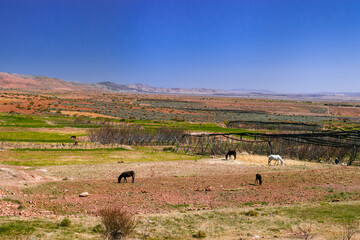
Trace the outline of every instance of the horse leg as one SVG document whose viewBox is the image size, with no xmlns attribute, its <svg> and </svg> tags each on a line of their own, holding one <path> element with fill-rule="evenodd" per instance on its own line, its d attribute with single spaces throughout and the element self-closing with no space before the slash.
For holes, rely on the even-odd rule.
<svg viewBox="0 0 360 240">
<path fill-rule="evenodd" d="M 132 175 L 132 183 L 134 183 L 135 177 L 136 176 Z"/>
<path fill-rule="evenodd" d="M 124 182 L 128 183 L 127 182 L 127 178 L 125 177 L 124 177 Z"/>
</svg>

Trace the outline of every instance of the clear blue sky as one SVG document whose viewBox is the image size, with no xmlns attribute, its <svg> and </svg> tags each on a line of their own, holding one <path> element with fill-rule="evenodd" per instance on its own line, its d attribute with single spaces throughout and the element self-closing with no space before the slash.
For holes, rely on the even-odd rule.
<svg viewBox="0 0 360 240">
<path fill-rule="evenodd" d="M 0 71 L 25 74 L 44 75 L 70 81 L 92 82 L 109 81 L 120 83 L 143 83 L 160 87 L 200 87 L 224 89 L 244 88 L 251 89 L 266 89 L 278 92 L 319 92 L 323 91 L 336 92 L 360 92 L 360 1 L 336 0 L 217 0 L 155 0 L 16 0 L 0 0 Z"/>
</svg>

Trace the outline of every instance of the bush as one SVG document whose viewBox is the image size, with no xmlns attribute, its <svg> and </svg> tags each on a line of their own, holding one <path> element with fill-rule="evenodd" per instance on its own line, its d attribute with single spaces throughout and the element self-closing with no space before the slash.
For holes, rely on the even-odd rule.
<svg viewBox="0 0 360 240">
<path fill-rule="evenodd" d="M 25 206 L 21 205 L 19 205 L 17 209 L 20 210 L 21 210 L 25 209 Z"/>
<path fill-rule="evenodd" d="M 309 240 L 314 238 L 315 236 L 315 234 L 313 232 L 313 228 L 311 223 L 303 223 L 299 225 L 298 226 L 298 230 L 299 232 L 301 237 L 305 240 Z"/>
<path fill-rule="evenodd" d="M 69 218 L 65 217 L 59 224 L 59 226 L 64 227 L 69 227 L 71 224 L 71 222 Z"/>
<path fill-rule="evenodd" d="M 100 224 L 96 225 L 94 228 L 93 226 L 92 232 L 97 233 L 104 233 L 104 229 L 103 225 Z"/>
<path fill-rule="evenodd" d="M 205 238 L 206 237 L 206 233 L 204 231 L 200 230 L 195 234 L 192 236 L 195 238 L 199 238 L 197 239 Z"/>
<path fill-rule="evenodd" d="M 131 234 L 134 230 L 138 222 L 133 215 L 119 208 L 105 208 L 99 211 L 102 222 L 105 227 L 105 229 L 103 233 L 105 238 L 111 240 L 124 239 Z"/>
<path fill-rule="evenodd" d="M 164 146 L 163 151 L 168 152 L 173 152 L 176 150 L 172 147 L 165 147 Z"/>
<path fill-rule="evenodd" d="M 247 216 L 257 216 L 260 214 L 256 211 L 252 210 L 249 211 L 244 214 Z"/>
<path fill-rule="evenodd" d="M 359 223 L 353 220 L 352 221 L 344 222 L 342 228 L 342 233 L 341 240 L 351 240 L 355 234 L 359 232 Z"/>
</svg>

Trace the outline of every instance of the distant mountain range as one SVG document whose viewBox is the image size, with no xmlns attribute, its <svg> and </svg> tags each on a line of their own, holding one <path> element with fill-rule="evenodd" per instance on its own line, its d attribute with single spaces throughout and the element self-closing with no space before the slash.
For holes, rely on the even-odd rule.
<svg viewBox="0 0 360 240">
<path fill-rule="evenodd" d="M 229 91 L 200 88 L 193 88 L 189 89 L 185 88 L 164 88 L 154 87 L 144 84 L 125 84 L 127 85 L 118 84 L 111 82 L 107 81 L 109 82 L 100 82 L 95 85 L 106 87 L 105 88 L 112 91 L 121 92 L 128 92 L 149 93 L 170 94 L 194 94 L 209 95 L 216 94 L 214 95 L 221 94 L 227 94 L 228 92 Z"/>
<path fill-rule="evenodd" d="M 166 88 L 154 87 L 144 84 L 119 84 L 108 81 L 93 84 L 76 82 L 70 82 L 55 78 L 44 76 L 23 75 L 14 73 L 6 73 L 0 72 L 0 89 L 13 89 L 33 91 L 83 91 L 136 93 L 176 94 L 193 95 L 229 96 L 233 96 L 253 98 L 265 98 L 288 99 L 321 100 L 360 101 L 360 93 L 322 93 L 300 94 L 296 94 L 276 93 L 266 90 L 236 89 L 228 91 L 224 90 L 201 88 Z"/>
<path fill-rule="evenodd" d="M 68 82 L 60 79 L 43 76 L 24 75 L 13 73 L 0 73 L 0 88 L 5 89 L 14 89 L 35 91 L 37 90 L 60 91 L 103 91 L 120 92 L 143 93 L 175 94 L 183 94 L 206 95 L 230 95 L 249 92 L 250 91 L 237 90 L 229 91 L 212 89 L 202 88 L 164 88 L 154 87 L 144 84 L 119 84 L 108 81 L 92 84 L 76 82 Z"/>
</svg>

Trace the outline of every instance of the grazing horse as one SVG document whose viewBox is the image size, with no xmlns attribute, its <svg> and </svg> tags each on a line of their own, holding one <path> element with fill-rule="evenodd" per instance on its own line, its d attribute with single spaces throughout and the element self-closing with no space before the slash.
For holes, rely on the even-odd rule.
<svg viewBox="0 0 360 240">
<path fill-rule="evenodd" d="M 227 160 L 229 156 L 230 159 L 231 155 L 234 156 L 234 161 L 236 158 L 236 151 L 233 151 L 229 150 L 226 155 L 226 160 Z"/>
<path fill-rule="evenodd" d="M 260 174 L 256 174 L 255 184 L 257 184 L 261 185 L 262 183 L 262 178 Z"/>
<path fill-rule="evenodd" d="M 277 162 L 277 166 L 278 165 L 280 160 L 282 166 L 283 164 L 283 160 L 280 155 L 270 155 L 268 159 L 268 164 L 269 166 L 272 160 L 273 160 Z"/>
<path fill-rule="evenodd" d="M 128 171 L 124 172 L 121 174 L 120 175 L 118 178 L 118 183 L 121 183 L 121 179 L 124 178 L 124 182 L 127 182 L 127 177 L 132 177 L 132 183 L 134 183 L 135 177 L 135 172 L 133 171 Z"/>
<path fill-rule="evenodd" d="M 70 139 L 72 139 L 76 140 L 76 136 L 71 136 Z"/>
</svg>

